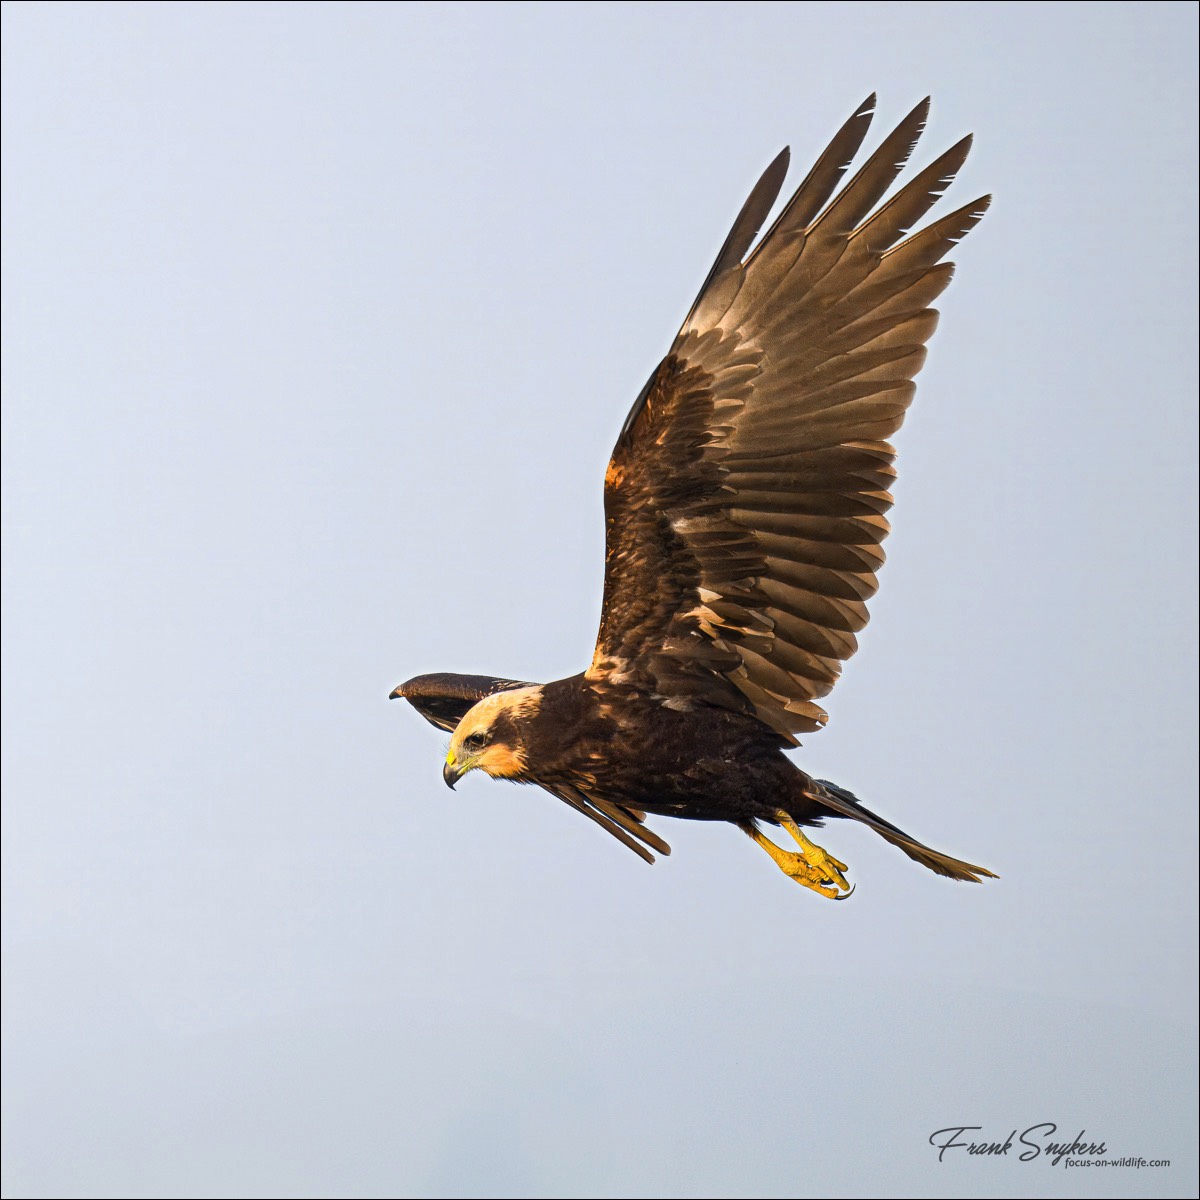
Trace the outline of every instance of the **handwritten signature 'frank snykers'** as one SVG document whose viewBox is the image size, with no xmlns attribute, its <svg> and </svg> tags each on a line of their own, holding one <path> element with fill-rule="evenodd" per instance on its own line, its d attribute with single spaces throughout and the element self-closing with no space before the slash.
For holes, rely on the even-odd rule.
<svg viewBox="0 0 1200 1200">
<path fill-rule="evenodd" d="M 1056 1124 L 1047 1122 L 1028 1127 L 1020 1134 L 1015 1128 L 1003 1141 L 965 1140 L 968 1134 L 978 1133 L 983 1128 L 978 1126 L 947 1127 L 934 1132 L 929 1138 L 930 1144 L 939 1149 L 938 1160 L 942 1162 L 947 1151 L 962 1149 L 972 1156 L 1007 1157 L 1014 1144 L 1025 1147 L 1016 1156 L 1024 1162 L 1044 1158 L 1056 1167 L 1065 1158 L 1107 1155 L 1107 1148 L 1104 1141 L 1088 1141 L 1086 1131 L 1082 1129 L 1077 1137 L 1069 1141 L 1048 1141 L 1058 1133 Z"/>
</svg>

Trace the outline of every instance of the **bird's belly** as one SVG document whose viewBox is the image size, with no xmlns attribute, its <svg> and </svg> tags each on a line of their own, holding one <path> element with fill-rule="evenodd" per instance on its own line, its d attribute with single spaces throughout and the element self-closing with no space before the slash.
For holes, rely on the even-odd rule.
<svg viewBox="0 0 1200 1200">
<path fill-rule="evenodd" d="M 687 819 L 736 821 L 770 816 L 808 780 L 779 750 L 741 747 L 736 750 L 709 745 L 707 752 L 698 750 L 694 742 L 690 754 L 668 745 L 646 746 L 627 758 L 617 753 L 594 767 L 592 787 L 605 798 L 650 813 Z"/>
</svg>

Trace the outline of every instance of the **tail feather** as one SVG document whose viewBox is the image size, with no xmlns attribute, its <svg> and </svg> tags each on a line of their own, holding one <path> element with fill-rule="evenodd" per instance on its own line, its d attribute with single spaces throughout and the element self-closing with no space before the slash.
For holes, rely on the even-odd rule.
<svg viewBox="0 0 1200 1200">
<path fill-rule="evenodd" d="M 861 822 L 874 830 L 882 837 L 913 859 L 937 874 L 963 881 L 982 883 L 982 878 L 999 878 L 992 871 L 939 852 L 921 843 L 865 807 L 854 794 L 827 780 L 813 780 L 817 787 L 815 798 L 821 805 L 842 816 Z"/>
</svg>

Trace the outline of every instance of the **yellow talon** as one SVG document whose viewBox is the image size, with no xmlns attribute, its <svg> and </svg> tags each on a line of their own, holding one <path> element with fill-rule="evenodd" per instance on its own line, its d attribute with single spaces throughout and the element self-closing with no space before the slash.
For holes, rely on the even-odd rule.
<svg viewBox="0 0 1200 1200">
<path fill-rule="evenodd" d="M 776 818 L 795 840 L 800 848 L 799 852 L 788 852 L 777 846 L 752 823 L 742 823 L 741 828 L 768 853 L 784 873 L 802 885 L 829 899 L 843 900 L 855 890 L 845 879 L 844 873 L 848 867 L 808 839 L 790 815 L 782 810 L 777 810 Z"/>
<path fill-rule="evenodd" d="M 776 816 L 780 823 L 791 835 L 801 848 L 801 854 L 809 865 L 823 873 L 825 880 L 838 886 L 849 894 L 850 887 L 842 873 L 848 869 L 847 865 L 838 860 L 807 838 L 793 818 L 785 810 L 778 810 Z"/>
</svg>

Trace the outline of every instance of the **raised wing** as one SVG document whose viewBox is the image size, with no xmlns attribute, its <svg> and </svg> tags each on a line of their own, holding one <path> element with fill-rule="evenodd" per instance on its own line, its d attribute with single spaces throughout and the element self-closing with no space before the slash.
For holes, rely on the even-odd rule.
<svg viewBox="0 0 1200 1200">
<path fill-rule="evenodd" d="M 837 187 L 867 132 L 875 102 L 873 95 L 844 125 L 753 252 L 746 255 L 778 193 L 787 167 L 787 150 L 773 162 L 747 200 L 675 342 L 636 402 L 616 445 L 606 476 L 606 570 L 603 614 L 590 680 L 647 689 L 674 707 L 706 702 L 753 713 L 788 741 L 825 723 L 826 713 L 814 702 L 830 691 L 867 620 L 866 602 L 876 590 L 894 471 L 890 437 L 901 424 L 938 315 L 929 305 L 950 281 L 953 266 L 940 260 L 985 213 L 990 197 L 981 198 L 905 237 L 947 188 L 968 154 L 971 138 L 961 140 L 881 205 L 881 200 L 907 160 L 925 124 L 929 101 L 917 105 L 842 189 Z"/>
</svg>

